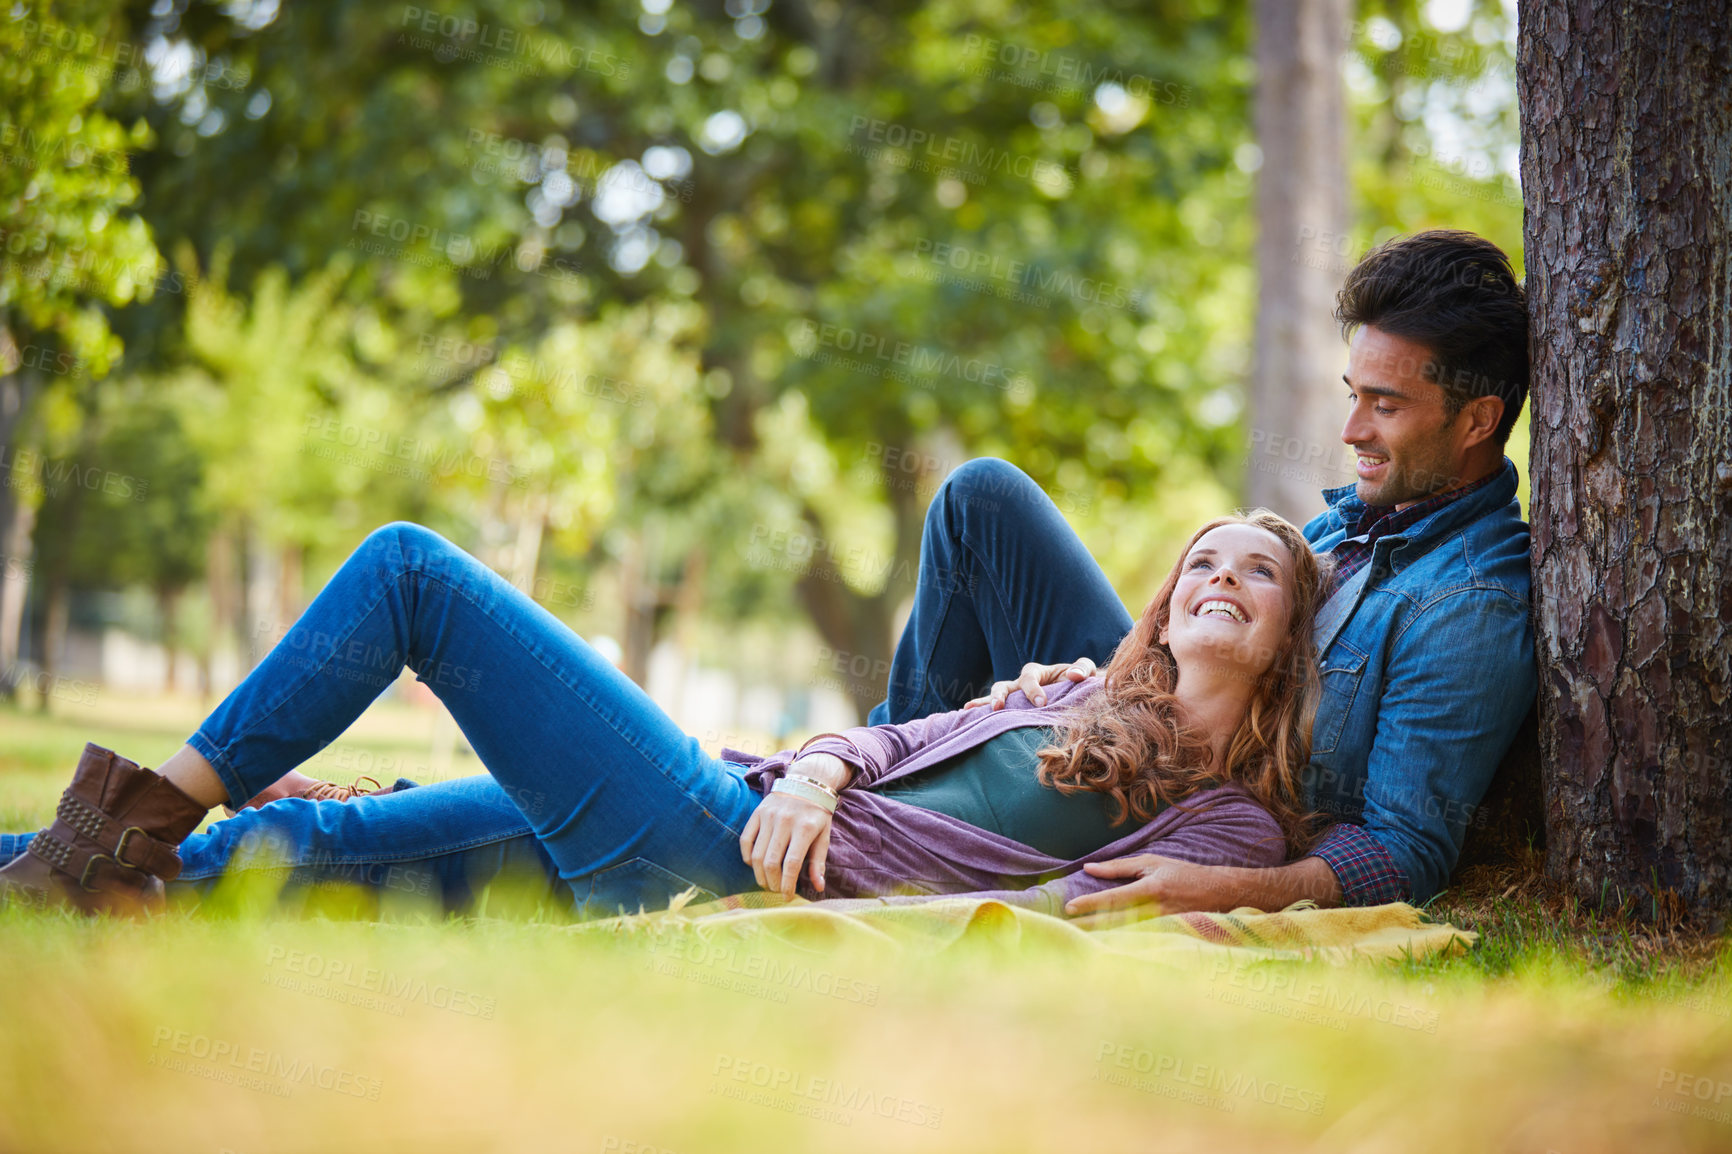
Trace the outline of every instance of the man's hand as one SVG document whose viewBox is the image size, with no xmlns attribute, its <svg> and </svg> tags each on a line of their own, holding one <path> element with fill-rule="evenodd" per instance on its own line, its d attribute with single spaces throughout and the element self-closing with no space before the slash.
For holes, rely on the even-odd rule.
<svg viewBox="0 0 1732 1154">
<path fill-rule="evenodd" d="M 1046 695 L 1040 687 L 1063 680 L 1078 682 L 1097 673 L 1095 662 L 1085 657 L 1074 662 L 1049 665 L 1030 663 L 1026 664 L 1017 680 L 996 682 L 990 693 L 966 703 L 964 709 L 986 706 L 995 711 L 1003 708 L 1010 694 L 1020 689 L 1034 706 L 1046 704 Z"/>
<path fill-rule="evenodd" d="M 1161 914 L 1224 910 L 1232 906 L 1219 904 L 1227 900 L 1218 875 L 1223 867 L 1202 866 L 1152 854 L 1145 854 L 1098 863 L 1086 863 L 1084 870 L 1095 878 L 1132 879 L 1126 884 L 1079 897 L 1068 902 L 1065 909 L 1066 915 L 1077 916 L 1151 903 L 1157 906 Z"/>
<path fill-rule="evenodd" d="M 1071 917 L 1153 903 L 1163 915 L 1198 911 L 1221 912 L 1245 906 L 1267 911 L 1282 910 L 1296 901 L 1309 899 L 1324 907 L 1340 905 L 1343 893 L 1332 869 L 1321 858 L 1307 857 L 1273 868 L 1251 868 L 1199 865 L 1148 853 L 1105 862 L 1085 864 L 1084 870 L 1093 877 L 1131 880 L 1127 884 L 1072 899 L 1064 910 Z"/>
</svg>

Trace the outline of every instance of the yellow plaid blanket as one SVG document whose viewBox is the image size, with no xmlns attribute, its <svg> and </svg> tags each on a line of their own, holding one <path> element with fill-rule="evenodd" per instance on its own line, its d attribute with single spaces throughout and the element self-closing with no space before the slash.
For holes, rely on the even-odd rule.
<svg viewBox="0 0 1732 1154">
<path fill-rule="evenodd" d="M 1193 913 L 1157 916 L 1132 911 L 1068 921 L 990 899 L 958 897 L 892 905 L 872 898 L 814 902 L 759 892 L 693 905 L 676 902 L 670 910 L 601 920 L 572 927 L 574 932 L 625 937 L 692 932 L 712 941 L 722 939 L 816 949 L 854 944 L 884 946 L 921 953 L 937 953 L 964 942 L 1004 947 L 1041 945 L 1075 951 L 1101 951 L 1182 966 L 1238 961 L 1318 960 L 1342 966 L 1357 959 L 1417 959 L 1472 947 L 1478 935 L 1429 918 L 1405 902 L 1364 908 L 1321 909 L 1304 902 L 1273 914 L 1246 908 L 1227 913 Z"/>
</svg>

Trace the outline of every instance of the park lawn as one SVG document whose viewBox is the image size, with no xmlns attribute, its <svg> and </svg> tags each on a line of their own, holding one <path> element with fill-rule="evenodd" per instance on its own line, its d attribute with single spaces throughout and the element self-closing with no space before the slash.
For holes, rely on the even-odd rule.
<svg viewBox="0 0 1732 1154">
<path fill-rule="evenodd" d="M 345 917 L 339 900 L 316 916 L 279 912 L 268 893 L 234 886 L 199 912 L 177 911 L 137 924 L 15 909 L 0 911 L 0 1151 L 614 1151 L 625 1152 L 1255 1150 L 1705 1151 L 1732 1148 L 1732 1001 L 1719 942 L 1588 917 L 1558 901 L 1531 872 L 1485 872 L 1437 912 L 1488 937 L 1468 956 L 1403 964 L 1283 965 L 1185 972 L 1125 959 L 968 947 L 933 959 L 856 945 L 815 953 L 676 952 L 585 935 L 501 891 L 478 918 L 455 920 L 397 901 L 376 917 Z M 9 826 L 37 826 L 48 814 L 83 740 L 98 740 L 154 764 L 187 732 L 185 709 L 118 704 L 72 717 L 0 712 L 0 805 Z M 363 748 L 380 764 L 429 767 L 423 716 L 400 706 L 371 712 L 320 764 L 359 766 Z"/>
</svg>

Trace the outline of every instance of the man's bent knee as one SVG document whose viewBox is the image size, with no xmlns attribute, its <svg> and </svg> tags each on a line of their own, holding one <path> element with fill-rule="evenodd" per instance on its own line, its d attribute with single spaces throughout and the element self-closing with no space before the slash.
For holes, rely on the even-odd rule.
<svg viewBox="0 0 1732 1154">
<path fill-rule="evenodd" d="M 966 462 L 953 471 L 939 489 L 934 504 L 943 504 L 960 512 L 972 508 L 976 511 L 995 514 L 1045 497 L 1043 491 L 1024 471 L 1009 462 L 996 457 L 981 457 Z"/>
<path fill-rule="evenodd" d="M 422 567 L 432 558 L 458 551 L 456 546 L 434 530 L 410 521 L 396 521 L 377 528 L 370 533 L 363 544 L 362 551 L 369 557 L 391 565 L 413 570 Z"/>
</svg>

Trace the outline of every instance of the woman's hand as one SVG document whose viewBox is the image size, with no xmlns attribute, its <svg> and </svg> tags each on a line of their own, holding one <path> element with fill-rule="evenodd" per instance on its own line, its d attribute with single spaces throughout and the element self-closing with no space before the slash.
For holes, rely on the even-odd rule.
<svg viewBox="0 0 1732 1154">
<path fill-rule="evenodd" d="M 990 693 L 965 704 L 964 709 L 986 706 L 995 711 L 1003 708 L 1010 694 L 1020 689 L 1033 705 L 1040 706 L 1046 704 L 1046 695 L 1040 686 L 1064 680 L 1079 682 L 1097 673 L 1096 665 L 1091 659 L 1084 657 L 1074 662 L 1049 665 L 1029 663 L 1024 666 L 1020 676 L 1015 681 L 1002 681 L 995 683 Z"/>
<path fill-rule="evenodd" d="M 758 885 L 768 891 L 778 891 L 790 900 L 794 895 L 801 867 L 809 851 L 811 855 L 810 875 L 813 888 L 822 894 L 833 815 L 819 805 L 785 793 L 772 792 L 765 796 L 745 826 L 740 839 L 742 859 L 752 866 Z"/>
</svg>

